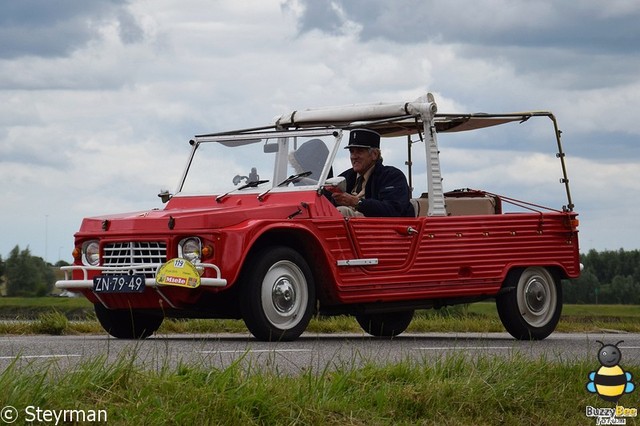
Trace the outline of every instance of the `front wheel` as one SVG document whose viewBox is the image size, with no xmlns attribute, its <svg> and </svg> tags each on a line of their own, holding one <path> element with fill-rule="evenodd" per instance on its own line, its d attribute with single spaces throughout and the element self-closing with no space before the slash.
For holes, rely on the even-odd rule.
<svg viewBox="0 0 640 426">
<path fill-rule="evenodd" d="M 496 304 L 499 316 L 506 330 L 514 337 L 521 340 L 541 340 L 547 337 L 555 330 L 561 314 L 562 306 L 562 291 L 560 281 L 545 267 L 529 267 L 525 269 L 510 272 L 504 284 L 505 292 L 497 297 Z"/>
<path fill-rule="evenodd" d="M 414 312 L 414 310 L 407 311 L 373 314 L 357 314 L 355 318 L 364 331 L 373 336 L 378 337 L 393 337 L 402 333 L 406 330 L 413 318 Z"/>
<path fill-rule="evenodd" d="M 143 339 L 149 337 L 159 328 L 163 321 L 163 315 L 126 309 L 121 309 L 113 310 L 105 308 L 102 304 L 95 304 L 94 308 L 97 318 L 101 325 L 111 336 L 122 339 Z"/>
<path fill-rule="evenodd" d="M 297 339 L 305 330 L 312 316 L 315 304 L 315 288 L 312 273 L 304 258 L 296 251 L 288 247 L 272 247 L 259 251 L 253 259 L 253 263 L 248 263 L 242 277 L 241 306 L 243 320 L 249 330 L 257 339 L 265 341 L 289 341 Z"/>
</svg>

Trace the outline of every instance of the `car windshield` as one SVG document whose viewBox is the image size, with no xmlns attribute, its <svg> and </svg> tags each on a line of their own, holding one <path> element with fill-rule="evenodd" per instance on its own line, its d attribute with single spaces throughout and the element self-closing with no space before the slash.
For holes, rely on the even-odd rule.
<svg viewBox="0 0 640 426">
<path fill-rule="evenodd" d="M 233 191 L 252 192 L 261 192 L 267 189 L 281 190 L 293 187 L 317 187 L 330 156 L 338 140 L 335 136 L 326 135 L 282 138 L 263 138 L 246 140 L 205 141 L 198 144 L 183 182 L 180 192 L 184 194 L 225 194 Z"/>
</svg>

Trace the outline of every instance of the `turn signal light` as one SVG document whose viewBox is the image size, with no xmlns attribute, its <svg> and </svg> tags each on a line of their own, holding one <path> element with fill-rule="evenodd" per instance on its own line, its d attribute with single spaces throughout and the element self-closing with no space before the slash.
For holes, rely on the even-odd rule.
<svg viewBox="0 0 640 426">
<path fill-rule="evenodd" d="M 211 245 L 207 245 L 202 248 L 202 257 L 205 258 L 209 258 L 213 256 L 214 250 L 212 246 Z"/>
<path fill-rule="evenodd" d="M 77 261 L 81 259 L 81 250 L 79 247 L 75 247 L 72 252 L 73 259 Z"/>
</svg>

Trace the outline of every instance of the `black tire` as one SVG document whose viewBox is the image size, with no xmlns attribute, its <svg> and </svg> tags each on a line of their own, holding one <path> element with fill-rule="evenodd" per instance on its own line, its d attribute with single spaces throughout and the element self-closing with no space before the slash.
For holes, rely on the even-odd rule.
<svg viewBox="0 0 640 426">
<path fill-rule="evenodd" d="M 298 252 L 291 248 L 282 246 L 263 248 L 249 262 L 243 272 L 240 297 L 242 316 L 245 323 L 250 332 L 258 339 L 264 341 L 291 341 L 297 339 L 305 330 L 313 314 L 315 303 L 315 288 L 313 276 L 307 262 Z"/>
<path fill-rule="evenodd" d="M 411 311 L 406 311 L 372 314 L 357 314 L 355 318 L 364 331 L 373 336 L 378 337 L 394 337 L 404 332 L 407 328 L 413 319 L 414 311 L 410 310 Z"/>
<path fill-rule="evenodd" d="M 94 309 L 98 320 L 103 328 L 112 336 L 121 339 L 143 339 L 152 335 L 161 326 L 164 317 L 160 314 L 124 309 L 119 309 L 113 310 L 105 308 L 102 304 L 95 304 Z"/>
<path fill-rule="evenodd" d="M 503 286 L 506 291 L 497 297 L 496 304 L 499 316 L 506 330 L 515 338 L 521 340 L 542 340 L 551 334 L 557 326 L 562 310 L 562 290 L 560 281 L 551 271 L 543 267 L 529 267 L 509 272 Z"/>
</svg>

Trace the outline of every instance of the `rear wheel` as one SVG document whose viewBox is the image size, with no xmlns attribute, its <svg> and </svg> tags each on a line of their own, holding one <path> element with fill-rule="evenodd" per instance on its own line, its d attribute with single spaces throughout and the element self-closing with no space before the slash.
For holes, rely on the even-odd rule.
<svg viewBox="0 0 640 426">
<path fill-rule="evenodd" d="M 561 314 L 562 306 L 562 291 L 560 282 L 546 267 L 530 267 L 525 269 L 510 272 L 503 286 L 508 290 L 496 298 L 496 305 L 501 320 L 506 330 L 514 337 L 521 340 L 540 340 L 545 338 L 555 330 Z"/>
<path fill-rule="evenodd" d="M 297 339 L 305 330 L 312 316 L 315 304 L 315 289 L 313 277 L 310 269 L 304 258 L 296 251 L 288 247 L 271 247 L 259 251 L 243 273 L 242 282 L 241 303 L 242 315 L 245 323 L 250 331 L 257 339 L 265 341 L 289 341 Z"/>
<path fill-rule="evenodd" d="M 408 311 L 371 314 L 360 314 L 356 315 L 356 320 L 365 332 L 377 337 L 393 337 L 402 333 L 406 330 L 413 318 L 414 310 Z"/>
<path fill-rule="evenodd" d="M 119 309 L 113 310 L 105 308 L 102 304 L 95 304 L 94 308 L 97 318 L 101 325 L 111 336 L 122 339 L 143 339 L 152 335 L 162 325 L 163 317 L 161 314 L 156 314 L 125 309 Z"/>
</svg>

